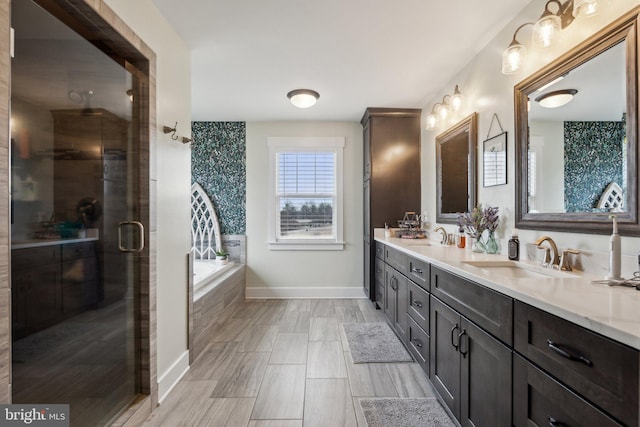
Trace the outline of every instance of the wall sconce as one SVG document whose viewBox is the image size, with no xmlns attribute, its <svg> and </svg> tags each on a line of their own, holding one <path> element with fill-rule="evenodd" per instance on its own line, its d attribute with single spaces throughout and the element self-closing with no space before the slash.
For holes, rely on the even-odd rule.
<svg viewBox="0 0 640 427">
<path fill-rule="evenodd" d="M 431 112 L 426 118 L 426 130 L 434 130 L 439 128 L 440 124 L 445 122 L 451 112 L 455 112 L 460 110 L 464 102 L 464 96 L 460 91 L 458 85 L 456 85 L 454 90 L 453 95 L 448 95 L 443 96 L 442 102 L 439 102 L 433 105 Z"/>
<path fill-rule="evenodd" d="M 535 45 L 541 47 L 549 47 L 553 42 L 557 34 L 563 29 L 569 26 L 577 16 L 592 16 L 598 12 L 600 7 L 598 0 L 566 0 L 563 4 L 558 0 L 548 0 L 545 5 L 544 11 L 536 23 L 527 23 L 523 24 L 517 28 L 510 44 L 503 53 L 502 58 L 502 74 L 513 74 L 518 72 L 523 64 L 526 52 L 526 48 L 516 38 L 518 33 L 524 26 L 533 25 L 532 39 Z M 556 12 L 552 12 L 550 8 L 550 4 L 554 4 L 558 7 Z"/>
<path fill-rule="evenodd" d="M 171 134 L 171 136 L 170 136 L 172 140 L 176 141 L 180 139 L 183 144 L 186 144 L 192 142 L 192 139 L 187 137 L 180 137 L 176 135 L 177 127 L 177 121 L 174 126 L 175 127 L 170 127 L 165 125 L 162 129 L 164 134 Z"/>
</svg>

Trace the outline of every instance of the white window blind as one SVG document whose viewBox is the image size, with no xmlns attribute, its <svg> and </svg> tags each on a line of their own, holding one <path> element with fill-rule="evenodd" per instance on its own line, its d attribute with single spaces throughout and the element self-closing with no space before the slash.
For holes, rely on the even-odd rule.
<svg viewBox="0 0 640 427">
<path fill-rule="evenodd" d="M 269 138 L 268 143 L 270 155 L 272 175 L 269 221 L 270 249 L 342 249 L 342 153 L 344 145 L 344 138 Z"/>
</svg>

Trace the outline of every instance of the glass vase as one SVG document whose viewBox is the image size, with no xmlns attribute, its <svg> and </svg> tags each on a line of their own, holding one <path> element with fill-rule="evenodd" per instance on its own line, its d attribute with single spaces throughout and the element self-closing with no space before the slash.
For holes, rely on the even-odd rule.
<svg viewBox="0 0 640 427">
<path fill-rule="evenodd" d="M 483 244 L 481 240 L 481 238 L 471 238 L 472 242 L 472 252 L 480 253 L 484 253 L 485 249 Z"/>
<path fill-rule="evenodd" d="M 498 253 L 499 247 L 498 249 L 498 244 L 495 238 L 495 235 L 493 231 L 492 231 L 488 233 L 486 240 L 484 243 L 484 248 L 486 253 L 489 254 L 494 254 Z"/>
</svg>

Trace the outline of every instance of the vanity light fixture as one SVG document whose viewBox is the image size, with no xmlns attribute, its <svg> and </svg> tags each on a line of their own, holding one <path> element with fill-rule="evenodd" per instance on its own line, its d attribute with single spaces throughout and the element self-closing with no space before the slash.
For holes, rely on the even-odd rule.
<svg viewBox="0 0 640 427">
<path fill-rule="evenodd" d="M 462 106 L 464 102 L 464 96 L 459 90 L 458 84 L 457 86 L 456 84 L 453 95 L 451 97 L 451 108 L 455 111 L 459 111 Z"/>
<path fill-rule="evenodd" d="M 445 123 L 451 112 L 455 112 L 460 110 L 464 102 L 464 95 L 460 92 L 458 84 L 454 89 L 453 95 L 448 94 L 443 96 L 442 101 L 434 104 L 431 111 L 426 118 L 426 130 L 435 130 L 439 128 L 441 123 Z"/>
<path fill-rule="evenodd" d="M 502 74 L 513 74 L 518 72 L 521 68 L 524 61 L 526 49 L 524 45 L 517 41 L 516 37 L 519 30 L 528 25 L 533 25 L 533 41 L 536 46 L 543 47 L 548 47 L 553 43 L 555 38 L 560 31 L 570 25 L 577 16 L 583 17 L 592 16 L 599 11 L 602 0 L 567 0 L 563 2 L 556 0 L 550 0 L 546 2 L 542 15 L 536 23 L 527 23 L 523 24 L 516 29 L 511 43 L 503 53 L 502 60 Z M 550 9 L 552 4 L 558 7 L 555 12 Z"/>
<path fill-rule="evenodd" d="M 299 108 L 308 108 L 314 105 L 317 101 L 320 96 L 318 92 L 308 89 L 297 89 L 289 92 L 287 95 L 293 105 Z"/>
<path fill-rule="evenodd" d="M 432 110 L 430 114 L 426 116 L 426 130 L 433 130 L 438 129 L 439 125 L 439 118 L 437 114 L 436 113 L 436 107 L 440 105 L 437 102 L 432 108 Z"/>
<path fill-rule="evenodd" d="M 502 74 L 513 74 L 519 71 L 526 57 L 526 47 L 517 40 L 517 35 L 520 30 L 526 26 L 535 24 L 531 22 L 527 22 L 519 26 L 514 33 L 513 38 L 509 46 L 502 54 Z"/>
<path fill-rule="evenodd" d="M 563 89 L 565 90 L 560 90 L 549 92 L 538 97 L 534 99 L 543 107 L 548 108 L 557 108 L 567 104 L 574 99 L 572 98 L 579 92 L 575 89 Z"/>
</svg>

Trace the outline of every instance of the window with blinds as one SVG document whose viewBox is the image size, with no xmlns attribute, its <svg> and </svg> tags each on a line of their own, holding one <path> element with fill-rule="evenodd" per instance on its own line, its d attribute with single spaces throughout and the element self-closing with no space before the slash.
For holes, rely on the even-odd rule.
<svg viewBox="0 0 640 427">
<path fill-rule="evenodd" d="M 268 141 L 270 168 L 269 244 L 270 249 L 279 250 L 343 250 L 342 198 L 343 152 L 345 143 L 343 137 L 294 138 L 288 137 L 269 137 Z"/>
<path fill-rule="evenodd" d="M 289 151 L 277 153 L 277 190 L 276 194 L 279 220 L 278 239 L 335 239 L 335 230 L 334 209 L 336 202 L 336 154 L 332 152 L 294 152 Z"/>
</svg>

